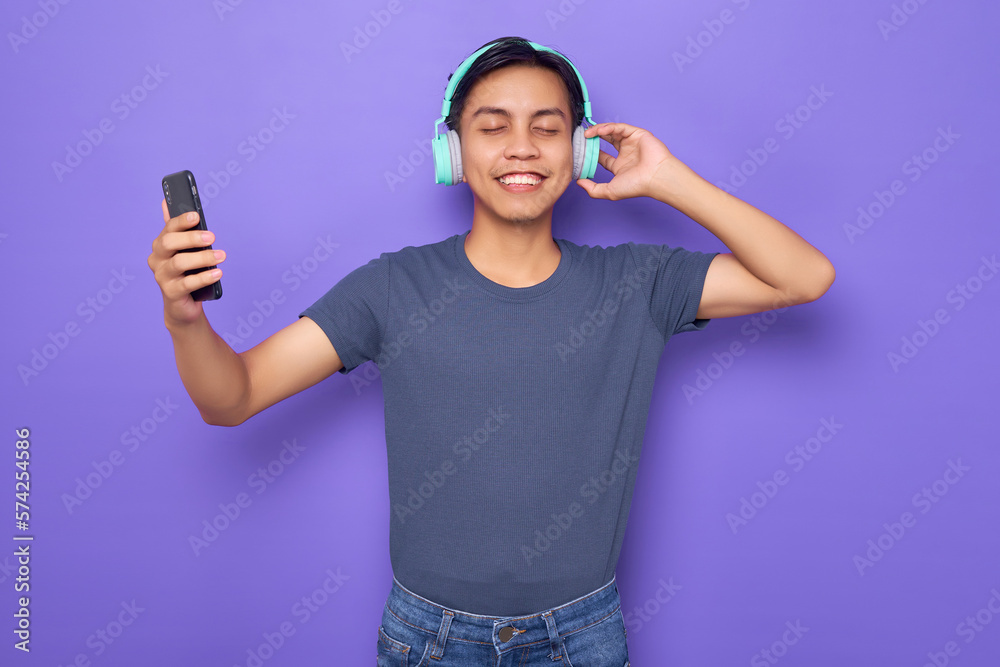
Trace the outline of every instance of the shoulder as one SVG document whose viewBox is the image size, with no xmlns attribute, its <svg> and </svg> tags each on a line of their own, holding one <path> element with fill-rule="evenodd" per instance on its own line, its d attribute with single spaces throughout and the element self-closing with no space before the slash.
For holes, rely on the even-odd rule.
<svg viewBox="0 0 1000 667">
<path fill-rule="evenodd" d="M 616 270 L 636 266 L 652 257 L 653 267 L 659 259 L 665 246 L 628 242 L 610 246 L 578 244 L 565 239 L 558 239 L 558 242 L 572 253 L 575 262 L 585 266 Z"/>
</svg>

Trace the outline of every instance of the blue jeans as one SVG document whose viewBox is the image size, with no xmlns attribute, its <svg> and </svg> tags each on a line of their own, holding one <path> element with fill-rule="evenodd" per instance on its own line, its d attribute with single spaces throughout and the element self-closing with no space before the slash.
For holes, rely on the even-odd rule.
<svg viewBox="0 0 1000 667">
<path fill-rule="evenodd" d="M 378 630 L 377 666 L 382 667 L 527 667 L 533 666 L 564 667 L 629 667 L 625 625 L 614 575 L 610 581 L 594 591 L 562 605 L 534 614 L 504 617 L 480 615 L 443 607 L 406 589 L 394 578 L 383 612 L 382 623 Z"/>
</svg>

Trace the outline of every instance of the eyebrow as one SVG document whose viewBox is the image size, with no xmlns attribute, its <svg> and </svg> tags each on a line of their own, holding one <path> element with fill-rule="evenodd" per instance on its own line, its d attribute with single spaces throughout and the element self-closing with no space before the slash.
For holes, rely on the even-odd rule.
<svg viewBox="0 0 1000 667">
<path fill-rule="evenodd" d="M 475 111 L 471 118 L 473 119 L 481 115 L 498 115 L 503 116 L 509 119 L 511 115 L 509 111 L 503 108 L 482 106 Z M 557 116 L 565 120 L 566 116 L 562 110 L 555 107 L 545 108 L 536 110 L 531 116 L 531 120 L 542 116 Z"/>
</svg>

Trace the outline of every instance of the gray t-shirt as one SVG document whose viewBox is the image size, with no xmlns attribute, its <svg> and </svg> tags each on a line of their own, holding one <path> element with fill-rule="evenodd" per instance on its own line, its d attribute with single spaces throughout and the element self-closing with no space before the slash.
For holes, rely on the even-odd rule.
<svg viewBox="0 0 1000 667">
<path fill-rule="evenodd" d="M 495 283 L 478 272 L 464 253 L 466 232 L 432 244 L 386 253 L 349 273 L 303 313 L 324 329 L 348 372 L 371 359 L 377 364 L 384 395 L 390 505 L 390 559 L 395 578 L 411 591 L 447 607 L 476 614 L 509 616 L 533 613 L 563 604 L 608 583 L 615 570 L 625 531 L 658 362 L 667 340 L 674 333 L 704 329 L 709 319 L 695 319 L 707 269 L 715 255 L 660 245 L 630 243 L 606 248 L 582 246 L 557 238 L 561 260 L 551 277 L 532 287 L 514 288 Z"/>
</svg>

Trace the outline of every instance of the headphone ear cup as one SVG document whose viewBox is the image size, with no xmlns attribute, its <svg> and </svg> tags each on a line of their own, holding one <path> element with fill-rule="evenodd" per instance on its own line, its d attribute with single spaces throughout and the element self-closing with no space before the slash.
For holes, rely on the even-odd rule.
<svg viewBox="0 0 1000 667">
<path fill-rule="evenodd" d="M 447 135 L 437 134 L 432 141 L 432 155 L 434 163 L 436 184 L 452 185 L 452 168 Z"/>
<path fill-rule="evenodd" d="M 573 136 L 573 180 L 577 180 L 584 177 L 582 176 L 586 150 L 586 139 L 584 135 L 585 128 L 580 124 L 575 130 Z"/>
<path fill-rule="evenodd" d="M 600 144 L 601 140 L 600 136 L 596 135 L 593 137 L 585 138 L 586 145 L 581 178 L 591 179 L 595 176 L 600 154 Z"/>
<path fill-rule="evenodd" d="M 596 169 L 600 152 L 600 137 L 596 136 L 588 138 L 583 135 L 586 129 L 582 124 L 574 130 L 573 141 L 573 153 L 574 165 L 573 176 L 574 180 L 583 179 L 592 179 L 596 173 Z"/>
<path fill-rule="evenodd" d="M 449 130 L 447 134 L 447 139 L 450 157 L 452 177 L 451 185 L 456 185 L 462 182 L 463 174 L 463 170 L 460 140 L 458 133 L 454 130 Z"/>
</svg>

